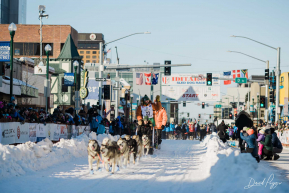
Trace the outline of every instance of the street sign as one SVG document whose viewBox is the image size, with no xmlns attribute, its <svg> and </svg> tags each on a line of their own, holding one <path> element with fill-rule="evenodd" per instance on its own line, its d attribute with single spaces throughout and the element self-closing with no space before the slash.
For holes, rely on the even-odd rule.
<svg viewBox="0 0 289 193">
<path fill-rule="evenodd" d="M 95 78 L 96 81 L 106 81 L 106 78 Z"/>
<path fill-rule="evenodd" d="M 113 90 L 121 90 L 121 88 L 119 87 L 113 87 Z"/>
<path fill-rule="evenodd" d="M 220 104 L 216 105 L 215 104 L 215 108 L 222 108 L 222 105 Z"/>
<path fill-rule="evenodd" d="M 247 78 L 235 78 L 235 82 L 238 83 L 247 83 Z"/>
</svg>

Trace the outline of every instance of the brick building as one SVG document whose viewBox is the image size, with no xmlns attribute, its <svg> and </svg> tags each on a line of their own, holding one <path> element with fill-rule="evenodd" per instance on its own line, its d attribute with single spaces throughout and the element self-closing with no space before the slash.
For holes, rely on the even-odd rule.
<svg viewBox="0 0 289 193">
<path fill-rule="evenodd" d="M 17 30 L 14 37 L 14 58 L 27 57 L 32 58 L 34 57 L 39 58 L 40 54 L 40 34 L 39 30 L 40 26 L 38 25 L 27 25 L 17 24 Z M 45 57 L 44 48 L 46 44 L 50 44 L 52 48 L 52 51 L 50 55 L 51 58 L 56 58 L 58 57 L 65 42 L 69 34 L 71 35 L 76 47 L 78 46 L 78 32 L 74 28 L 69 25 L 43 25 L 42 30 L 42 35 L 43 39 L 42 48 L 43 53 L 41 54 Z M 0 41 L 10 41 L 11 37 L 8 28 L 9 24 L 0 24 Z"/>
</svg>

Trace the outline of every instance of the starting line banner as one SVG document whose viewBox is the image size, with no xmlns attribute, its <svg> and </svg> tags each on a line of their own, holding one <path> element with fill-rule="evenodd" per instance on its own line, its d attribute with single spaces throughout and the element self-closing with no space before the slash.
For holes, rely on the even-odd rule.
<svg viewBox="0 0 289 193">
<path fill-rule="evenodd" d="M 26 123 L 21 125 L 19 122 L 9 122 L 7 123 L 0 123 L 0 143 L 3 145 L 18 143 L 24 143 L 29 141 L 34 142 L 38 142 L 48 137 L 52 141 L 59 141 L 60 138 L 69 139 L 73 138 L 84 133 L 89 136 L 90 130 L 90 126 L 79 126 L 71 125 L 53 124 L 49 124 L 43 125 L 45 124 L 31 123 Z"/>
<path fill-rule="evenodd" d="M 199 86 L 206 86 L 206 79 L 205 74 L 171 74 L 171 76 L 166 76 L 162 77 L 162 85 L 165 86 L 182 86 L 186 85 Z M 220 80 L 218 79 L 213 79 L 212 81 L 212 85 L 220 85 Z M 212 77 L 220 77 L 220 74 L 212 74 Z"/>
<path fill-rule="evenodd" d="M 216 101 L 220 100 L 220 86 L 163 86 L 162 88 L 162 92 L 161 101 L 204 101 L 202 102 L 211 101 Z"/>
</svg>

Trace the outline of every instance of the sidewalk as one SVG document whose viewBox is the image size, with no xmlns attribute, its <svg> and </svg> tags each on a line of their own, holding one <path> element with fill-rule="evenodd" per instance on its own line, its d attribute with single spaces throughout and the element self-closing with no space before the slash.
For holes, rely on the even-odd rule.
<svg viewBox="0 0 289 193">
<path fill-rule="evenodd" d="M 267 161 L 269 162 L 271 166 L 276 167 L 279 169 L 283 170 L 284 172 L 284 173 L 282 172 L 284 176 L 286 176 L 289 180 L 289 148 L 283 148 L 283 150 L 281 154 L 280 155 L 279 153 L 280 157 L 278 160 L 274 161 Z"/>
</svg>

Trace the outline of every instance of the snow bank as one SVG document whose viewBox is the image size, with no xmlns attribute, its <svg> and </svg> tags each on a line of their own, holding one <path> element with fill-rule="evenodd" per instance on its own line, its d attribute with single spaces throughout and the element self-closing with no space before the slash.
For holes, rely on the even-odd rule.
<svg viewBox="0 0 289 193">
<path fill-rule="evenodd" d="M 40 142 L 36 144 L 31 142 L 27 142 L 16 146 L 10 145 L 4 145 L 0 144 L 0 178 L 14 176 L 23 175 L 29 172 L 35 171 L 47 168 L 53 165 L 65 162 L 71 161 L 72 158 L 87 156 L 87 147 L 89 139 L 96 139 L 100 144 L 104 137 L 108 137 L 113 140 L 117 140 L 119 136 L 114 136 L 103 134 L 96 136 L 95 132 L 90 132 L 89 137 L 85 134 L 81 135 L 69 140 L 61 139 L 58 143 L 54 144 L 47 138 Z"/>
<path fill-rule="evenodd" d="M 265 178 L 265 184 L 269 179 L 272 175 L 272 171 L 262 168 L 261 163 L 258 164 L 255 158 L 254 159 L 250 153 L 240 153 L 239 149 L 231 148 L 227 143 L 223 143 L 216 134 L 212 134 L 207 136 L 201 144 L 207 148 L 206 152 L 201 158 L 202 161 L 206 163 L 205 167 L 206 172 L 209 172 L 211 176 L 207 179 L 206 183 L 211 185 L 210 190 L 215 190 L 215 192 L 219 192 L 221 190 L 238 190 L 238 192 L 256 192 L 256 187 L 251 189 L 250 186 L 247 190 L 246 188 L 249 184 L 251 179 L 256 182 L 262 182 Z M 270 188 L 272 184 L 268 184 L 266 188 L 265 185 L 258 187 L 258 191 L 262 192 L 263 193 L 273 191 Z M 282 182 L 282 179 L 278 179 L 277 175 L 273 173 L 274 178 L 272 182 Z M 287 186 L 280 189 L 284 189 L 288 190 Z"/>
</svg>

